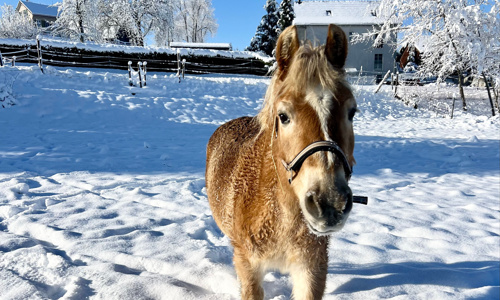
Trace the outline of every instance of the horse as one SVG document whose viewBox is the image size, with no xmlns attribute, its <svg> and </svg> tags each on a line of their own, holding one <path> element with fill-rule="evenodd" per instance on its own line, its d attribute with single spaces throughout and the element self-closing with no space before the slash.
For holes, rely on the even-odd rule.
<svg viewBox="0 0 500 300">
<path fill-rule="evenodd" d="M 345 224 L 353 204 L 353 196 L 348 184 L 355 160 L 353 156 L 354 144 L 353 119 L 358 107 L 346 78 L 344 68 L 348 47 L 346 36 L 340 27 L 329 24 L 326 45 L 314 46 L 309 42 L 300 42 L 296 26 L 290 26 L 280 34 L 276 47 L 277 66 L 265 95 L 263 107 L 255 117 L 241 117 L 221 125 L 210 138 L 207 147 L 206 174 L 206 191 L 215 222 L 223 233 L 230 239 L 234 251 L 233 261 L 239 282 L 241 299 L 263 299 L 264 293 L 261 283 L 266 272 L 274 270 L 290 274 L 293 284 L 292 294 L 294 299 L 321 299 L 325 289 L 328 264 L 329 234 L 340 230 Z"/>
</svg>

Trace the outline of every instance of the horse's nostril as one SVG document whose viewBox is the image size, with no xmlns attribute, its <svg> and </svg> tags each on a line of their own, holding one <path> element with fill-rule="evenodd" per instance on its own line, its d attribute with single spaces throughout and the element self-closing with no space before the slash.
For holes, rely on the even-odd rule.
<svg viewBox="0 0 500 300">
<path fill-rule="evenodd" d="M 318 204 L 318 201 L 316 192 L 312 191 L 310 191 L 306 193 L 306 199 L 305 197 L 306 203 L 306 207 L 308 211 L 312 213 L 316 213 L 319 217 L 322 213 L 321 210 Z"/>
<path fill-rule="evenodd" d="M 351 211 L 353 204 L 353 196 L 350 187 L 345 195 L 345 208 L 341 211 L 345 214 L 349 213 Z"/>
</svg>

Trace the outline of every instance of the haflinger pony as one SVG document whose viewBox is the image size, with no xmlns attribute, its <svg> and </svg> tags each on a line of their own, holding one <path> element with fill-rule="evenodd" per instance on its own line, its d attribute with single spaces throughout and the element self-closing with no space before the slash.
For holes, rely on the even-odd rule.
<svg viewBox="0 0 500 300">
<path fill-rule="evenodd" d="M 293 299 L 321 299 L 325 288 L 328 264 L 329 234 L 338 231 L 344 226 L 353 205 L 353 196 L 348 184 L 352 166 L 356 163 L 353 156 L 354 138 L 352 121 L 358 107 L 345 77 L 344 66 L 347 54 L 347 40 L 343 30 L 333 24 L 329 26 L 326 44 L 315 48 L 309 43 L 300 44 L 295 26 L 288 27 L 279 37 L 276 49 L 277 68 L 266 93 L 263 107 L 256 117 L 244 117 L 233 120 L 219 127 L 210 139 L 207 147 L 206 184 L 208 199 L 216 222 L 223 233 L 229 237 L 234 249 L 234 264 L 241 287 L 241 298 L 246 299 L 263 299 L 264 292 L 261 284 L 266 271 L 275 270 L 290 274 L 293 282 Z"/>
</svg>

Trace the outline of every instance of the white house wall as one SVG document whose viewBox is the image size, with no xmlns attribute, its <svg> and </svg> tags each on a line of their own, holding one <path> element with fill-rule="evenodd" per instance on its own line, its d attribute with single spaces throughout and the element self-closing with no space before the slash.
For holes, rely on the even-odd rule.
<svg viewBox="0 0 500 300">
<path fill-rule="evenodd" d="M 365 72 L 384 73 L 394 68 L 394 51 L 392 47 L 385 45 L 381 48 L 374 48 L 370 43 L 364 43 L 352 44 L 350 41 L 348 55 L 345 68 L 354 69 L 359 72 L 361 69 Z M 311 42 L 315 45 L 325 44 L 327 35 L 328 25 L 297 25 L 299 38 L 303 41 L 307 40 Z M 341 27 L 348 38 L 350 33 L 365 33 L 372 28 L 371 26 L 357 25 L 345 25 Z M 374 69 L 375 65 L 374 64 L 376 54 L 382 54 L 382 67 L 379 71 Z"/>
</svg>

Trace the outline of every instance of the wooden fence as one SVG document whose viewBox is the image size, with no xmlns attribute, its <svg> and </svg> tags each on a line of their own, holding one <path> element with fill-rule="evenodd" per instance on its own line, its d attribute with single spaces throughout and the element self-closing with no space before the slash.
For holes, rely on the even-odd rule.
<svg viewBox="0 0 500 300">
<path fill-rule="evenodd" d="M 148 71 L 177 72 L 178 68 L 178 64 L 177 53 L 152 52 L 136 53 L 130 53 L 122 51 L 95 51 L 87 49 L 76 48 L 56 47 L 48 45 L 42 45 L 41 47 L 44 65 L 48 65 L 66 67 L 80 67 L 120 69 L 127 70 L 129 60 L 135 63 L 139 61 L 147 61 Z M 264 75 L 268 74 L 270 63 L 264 61 L 256 58 L 248 58 L 228 57 L 219 55 L 213 56 L 208 56 L 190 54 L 181 58 L 185 61 L 185 73 L 194 74 L 221 73 L 238 74 Z M 33 63 L 37 65 L 39 55 L 37 51 L 36 45 L 16 45 L 0 44 L 0 52 L 5 61 L 15 59 L 15 62 Z"/>
</svg>

